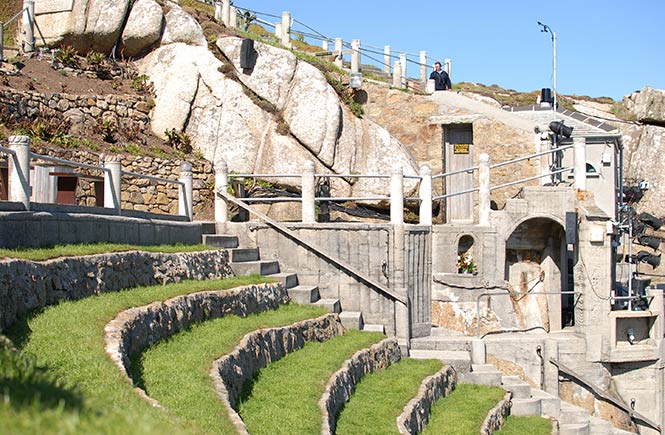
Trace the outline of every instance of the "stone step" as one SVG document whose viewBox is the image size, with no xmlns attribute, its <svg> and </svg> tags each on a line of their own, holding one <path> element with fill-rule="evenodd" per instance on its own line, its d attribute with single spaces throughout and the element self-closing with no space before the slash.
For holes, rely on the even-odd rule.
<svg viewBox="0 0 665 435">
<path fill-rule="evenodd" d="M 203 244 L 208 245 L 213 247 L 226 248 L 237 248 L 239 245 L 238 239 L 236 236 L 215 234 L 204 234 L 202 237 Z"/>
<path fill-rule="evenodd" d="M 616 428 L 612 428 L 612 430 L 608 433 L 611 435 L 636 435 L 632 432 Z"/>
<path fill-rule="evenodd" d="M 471 364 L 470 353 L 463 351 L 444 351 L 424 349 L 415 349 L 411 348 L 409 352 L 411 358 L 418 359 L 437 359 L 448 365 L 452 366 L 456 370 L 458 374 L 470 372 Z"/>
<path fill-rule="evenodd" d="M 418 338 L 411 340 L 411 349 L 447 351 L 470 351 L 470 339 L 467 337 L 444 337 L 430 336 L 428 337 Z"/>
<path fill-rule="evenodd" d="M 255 275 L 273 275 L 280 272 L 278 261 L 266 261 L 260 260 L 258 261 L 251 261 L 236 263 L 231 263 L 231 268 L 236 276 Z"/>
<path fill-rule="evenodd" d="M 276 280 L 282 283 L 282 284 L 286 289 L 290 289 L 295 287 L 299 285 L 298 279 L 298 275 L 294 273 L 282 272 L 278 273 L 275 273 L 268 276 L 268 277 Z"/>
<path fill-rule="evenodd" d="M 583 424 L 559 424 L 559 435 L 590 435 L 588 422 Z"/>
<path fill-rule="evenodd" d="M 385 325 L 381 324 L 364 324 L 363 328 L 362 329 L 363 331 L 372 332 L 378 332 L 383 334 L 387 333 L 385 331 Z"/>
<path fill-rule="evenodd" d="M 460 383 L 475 384 L 489 386 L 501 386 L 501 382 L 502 374 L 491 364 L 473 364 L 471 367 L 471 372 L 467 373 L 463 373 L 460 377 Z"/>
<path fill-rule="evenodd" d="M 242 262 L 257 261 L 260 259 L 259 248 L 234 248 L 230 250 L 231 262 L 236 263 Z"/>
<path fill-rule="evenodd" d="M 314 303 L 320 299 L 319 290 L 317 286 L 312 286 L 299 285 L 291 287 L 287 287 L 289 296 L 292 300 L 298 303 L 303 304 L 310 304 Z"/>
<path fill-rule="evenodd" d="M 534 398 L 516 398 L 512 397 L 512 404 L 510 414 L 517 416 L 541 416 L 541 404 L 540 399 Z"/>
<path fill-rule="evenodd" d="M 364 330 L 364 322 L 362 312 L 356 311 L 342 311 L 339 315 L 342 324 L 347 330 L 349 329 Z"/>
<path fill-rule="evenodd" d="M 341 313 L 341 304 L 339 300 L 340 299 L 320 299 L 313 304 L 323 306 L 333 313 Z"/>
<path fill-rule="evenodd" d="M 531 395 L 532 397 L 540 399 L 541 403 L 541 415 L 544 416 L 553 418 L 558 419 L 560 415 L 561 411 L 561 400 L 557 397 L 550 394 L 540 389 L 532 388 L 531 391 Z"/>
<path fill-rule="evenodd" d="M 589 417 L 589 435 L 608 435 L 613 432 L 613 428 L 612 424 L 608 421 L 597 417 Z"/>
<path fill-rule="evenodd" d="M 203 235 L 207 235 L 216 234 L 216 223 L 212 221 L 202 221 L 200 222 L 199 222 L 201 226 L 201 232 Z"/>
<path fill-rule="evenodd" d="M 565 402 L 561 402 L 561 412 L 558 420 L 560 424 L 588 424 L 589 420 L 589 415 L 587 411 L 583 409 Z"/>
<path fill-rule="evenodd" d="M 513 398 L 520 399 L 524 399 L 531 398 L 531 386 L 523 381 L 519 377 L 513 376 L 502 376 L 502 387 L 507 391 L 513 392 Z"/>
</svg>

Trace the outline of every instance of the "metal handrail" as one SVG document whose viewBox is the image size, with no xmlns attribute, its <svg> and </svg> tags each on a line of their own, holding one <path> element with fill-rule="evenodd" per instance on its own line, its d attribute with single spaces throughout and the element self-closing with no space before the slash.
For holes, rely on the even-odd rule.
<svg viewBox="0 0 665 435">
<path fill-rule="evenodd" d="M 30 158 L 42 160 L 60 164 L 66 166 L 70 166 L 93 170 L 97 170 L 107 172 L 111 169 L 103 167 L 91 165 L 83 163 L 75 162 L 71 161 L 50 156 L 42 155 L 30 152 Z"/>
<path fill-rule="evenodd" d="M 490 186 L 490 191 L 512 186 L 513 185 L 520 184 L 526 182 L 531 181 L 542 178 L 561 173 L 571 171 L 569 172 L 574 172 L 574 168 L 570 167 L 569 168 L 565 168 L 555 171 L 553 171 L 543 174 L 526 178 L 512 182 L 506 183 L 496 186 Z"/>
<path fill-rule="evenodd" d="M 521 295 L 575 295 L 575 294 L 580 295 L 583 293 L 578 291 L 556 292 L 511 292 L 507 292 L 485 292 L 481 294 L 477 297 L 476 306 L 477 332 L 477 337 L 481 339 L 480 327 L 481 329 L 480 320 L 480 302 L 481 298 L 486 297 L 504 295 L 504 296 Z"/>
<path fill-rule="evenodd" d="M 298 178 L 303 175 L 293 174 L 249 174 L 245 173 L 241 174 L 233 173 L 229 173 L 229 178 Z"/>
<path fill-rule="evenodd" d="M 445 173 L 443 173 L 432 176 L 432 180 L 438 179 L 439 178 L 443 178 L 454 175 L 466 172 L 473 172 L 479 169 L 479 166 L 473 166 L 471 167 L 457 170 Z"/>
<path fill-rule="evenodd" d="M 432 197 L 432 200 L 438 200 L 456 196 L 471 193 L 478 191 L 480 191 L 478 187 L 474 188 L 473 188 L 458 192 L 450 193 L 442 195 Z"/>
<path fill-rule="evenodd" d="M 13 150 L 0 145 L 0 152 L 8 154 L 10 154 L 14 157 L 16 157 L 16 152 Z"/>
<path fill-rule="evenodd" d="M 4 58 L 4 32 L 5 28 L 26 11 L 29 9 L 25 7 L 5 23 L 0 23 L 0 62 L 2 62 Z"/>
<path fill-rule="evenodd" d="M 490 169 L 492 169 L 504 166 L 522 161 L 541 156 L 572 148 L 575 146 L 573 145 L 567 145 L 565 146 L 559 147 L 555 149 L 545 151 L 521 157 L 511 160 L 490 165 Z"/>
<path fill-rule="evenodd" d="M 142 178 L 151 180 L 159 182 L 163 182 L 177 184 L 181 186 L 185 186 L 183 182 L 178 180 L 174 180 L 143 174 L 136 173 L 122 170 L 121 173 L 122 175 L 126 175 L 138 178 Z"/>
</svg>

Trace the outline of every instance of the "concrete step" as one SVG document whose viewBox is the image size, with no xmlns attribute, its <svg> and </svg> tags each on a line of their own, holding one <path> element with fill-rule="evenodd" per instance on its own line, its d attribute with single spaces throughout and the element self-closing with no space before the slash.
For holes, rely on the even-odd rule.
<svg viewBox="0 0 665 435">
<path fill-rule="evenodd" d="M 287 287 L 289 296 L 292 300 L 298 303 L 303 304 L 310 304 L 314 303 L 320 299 L 319 290 L 317 286 L 312 286 L 299 285 L 289 288 Z"/>
<path fill-rule="evenodd" d="M 204 234 L 202 237 L 203 244 L 208 245 L 213 247 L 226 248 L 237 248 L 239 244 L 237 236 L 214 234 Z"/>
<path fill-rule="evenodd" d="M 518 377 L 514 376 L 502 376 L 502 386 L 505 390 L 513 393 L 513 398 L 520 399 L 524 399 L 531 398 L 531 386 L 522 380 Z"/>
<path fill-rule="evenodd" d="M 532 397 L 540 399 L 541 403 L 541 415 L 544 416 L 553 418 L 558 419 L 560 415 L 561 411 L 561 400 L 557 397 L 550 394 L 540 389 L 532 388 L 531 391 L 531 395 Z"/>
<path fill-rule="evenodd" d="M 541 404 L 540 399 L 534 398 L 516 398 L 512 397 L 512 404 L 510 414 L 517 416 L 541 416 Z"/>
<path fill-rule="evenodd" d="M 297 274 L 293 273 L 283 272 L 275 273 L 267 276 L 274 279 L 282 283 L 285 288 L 290 289 L 296 287 L 299 283 Z"/>
<path fill-rule="evenodd" d="M 339 315 L 342 324 L 347 330 L 349 329 L 364 330 L 364 322 L 362 312 L 356 311 L 342 311 Z"/>
<path fill-rule="evenodd" d="M 257 261 L 260 259 L 259 248 L 234 248 L 230 250 L 231 263 L 232 262 L 236 263 L 241 262 Z"/>
<path fill-rule="evenodd" d="M 378 332 L 383 334 L 387 333 L 385 331 L 385 325 L 381 324 L 364 324 L 363 328 L 362 329 L 363 331 L 372 332 Z"/>
<path fill-rule="evenodd" d="M 424 349 L 415 349 L 411 348 L 409 352 L 411 358 L 418 359 L 437 359 L 448 365 L 452 366 L 456 370 L 458 374 L 470 372 L 471 366 L 470 354 L 465 351 L 444 351 Z"/>
<path fill-rule="evenodd" d="M 467 337 L 441 337 L 432 335 L 432 336 L 413 339 L 411 342 L 411 349 L 447 351 L 470 351 L 470 339 Z"/>
<path fill-rule="evenodd" d="M 251 261 L 236 263 L 231 263 L 231 268 L 236 276 L 241 276 L 257 274 L 260 275 L 272 275 L 280 272 L 278 261 L 264 261 L 260 260 L 258 261 Z"/>
<path fill-rule="evenodd" d="M 201 232 L 203 235 L 207 235 L 216 234 L 216 223 L 213 221 L 201 221 L 203 222 L 199 222 L 201 226 Z"/>
<path fill-rule="evenodd" d="M 631 432 L 616 428 L 611 428 L 613 429 L 609 432 L 607 432 L 611 435 L 636 435 L 632 432 Z"/>
<path fill-rule="evenodd" d="M 491 364 L 473 364 L 471 367 L 471 372 L 467 373 L 463 373 L 460 377 L 460 383 L 483 385 L 490 386 L 501 386 L 501 382 L 502 374 Z"/>
<path fill-rule="evenodd" d="M 590 435 L 588 422 L 583 424 L 559 424 L 559 435 Z"/>
<path fill-rule="evenodd" d="M 587 411 L 583 409 L 565 402 L 561 402 L 561 412 L 558 420 L 560 424 L 589 424 L 589 415 Z"/>
<path fill-rule="evenodd" d="M 609 421 L 596 417 L 589 417 L 589 435 L 607 435 L 611 434 L 613 430 L 613 426 Z"/>
<path fill-rule="evenodd" d="M 314 303 L 314 305 L 318 305 L 326 307 L 330 312 L 335 313 L 341 313 L 341 304 L 339 300 L 340 299 L 320 299 Z"/>
</svg>

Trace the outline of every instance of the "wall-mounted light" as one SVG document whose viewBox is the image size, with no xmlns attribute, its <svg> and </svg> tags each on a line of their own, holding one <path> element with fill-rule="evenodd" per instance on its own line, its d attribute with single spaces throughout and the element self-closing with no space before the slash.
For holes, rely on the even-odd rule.
<svg viewBox="0 0 665 435">
<path fill-rule="evenodd" d="M 635 336 L 634 331 L 632 327 L 630 327 L 627 332 L 627 337 L 628 341 L 631 345 L 634 344 L 635 340 Z"/>
</svg>

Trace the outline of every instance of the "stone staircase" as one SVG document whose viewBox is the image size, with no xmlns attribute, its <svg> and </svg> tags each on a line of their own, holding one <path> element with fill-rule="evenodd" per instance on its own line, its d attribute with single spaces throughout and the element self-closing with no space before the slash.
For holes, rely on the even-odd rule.
<svg viewBox="0 0 665 435">
<path fill-rule="evenodd" d="M 301 304 L 311 304 L 325 307 L 328 311 L 339 314 L 341 322 L 345 328 L 385 333 L 385 326 L 377 324 L 365 324 L 362 313 L 358 311 L 343 311 L 341 301 L 337 299 L 320 298 L 318 286 L 300 285 L 297 273 L 281 272 L 278 260 L 261 260 L 259 248 L 240 248 L 238 237 L 232 235 L 214 234 L 214 223 L 210 229 L 207 223 L 203 230 L 209 234 L 203 234 L 203 243 L 212 247 L 228 249 L 231 262 L 231 267 L 235 275 L 261 275 L 273 278 L 281 282 L 287 290 L 290 298 L 294 301 Z"/>
</svg>

